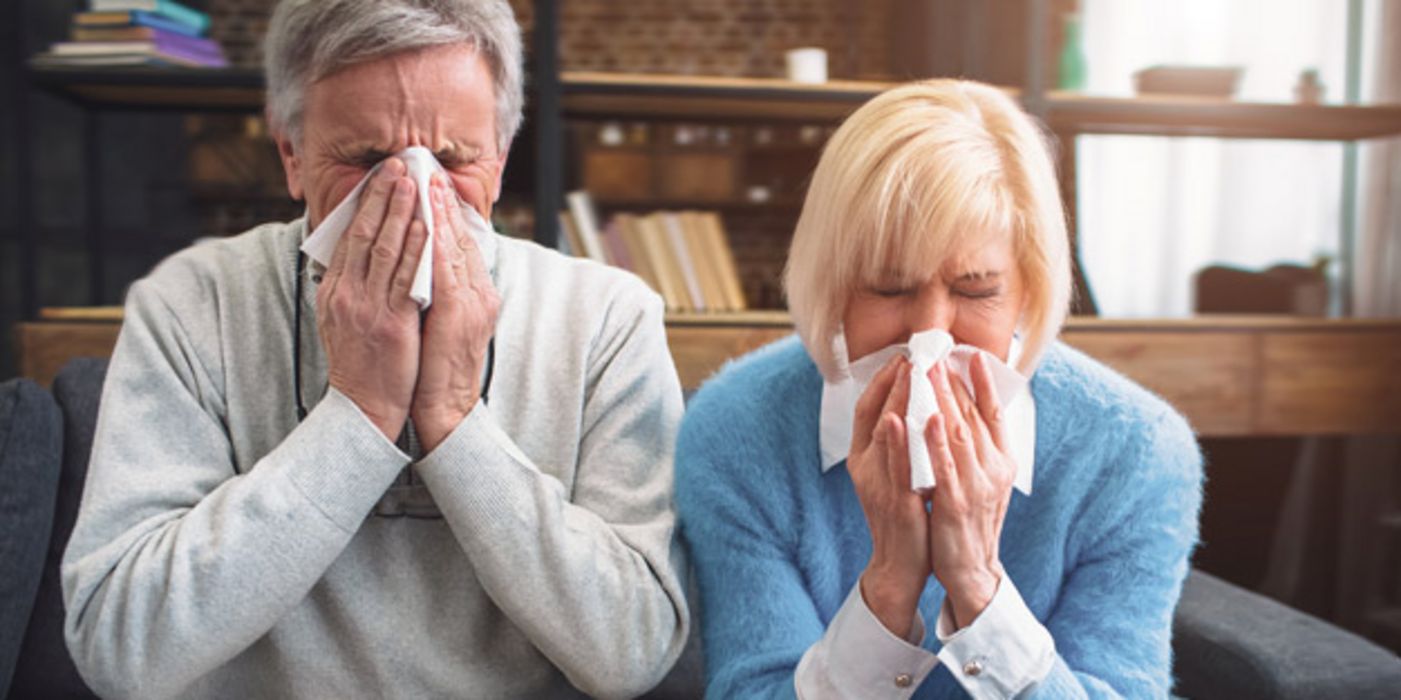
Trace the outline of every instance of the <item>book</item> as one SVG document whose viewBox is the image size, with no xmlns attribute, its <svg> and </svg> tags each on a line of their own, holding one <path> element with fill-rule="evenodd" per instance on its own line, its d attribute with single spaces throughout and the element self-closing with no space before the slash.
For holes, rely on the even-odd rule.
<svg viewBox="0 0 1401 700">
<path fill-rule="evenodd" d="M 706 309 L 712 311 L 730 311 L 718 268 L 711 252 L 699 214 L 695 212 L 683 212 L 678 215 L 686 245 L 696 269 L 697 278 L 706 304 Z"/>
<path fill-rule="evenodd" d="M 142 41 L 165 41 L 175 43 L 188 42 L 192 45 L 211 45 L 217 47 L 217 43 L 212 40 L 159 28 L 127 25 L 118 27 L 84 27 L 75 25 L 70 31 L 70 40 L 77 42 L 119 42 Z"/>
<path fill-rule="evenodd" d="M 36 68 L 42 68 L 130 66 L 188 66 L 191 65 L 180 61 L 162 59 L 157 57 L 142 55 L 55 56 L 46 52 L 32 56 L 28 61 L 30 65 Z"/>
<path fill-rule="evenodd" d="M 195 51 L 179 46 L 159 45 L 154 42 L 59 42 L 50 47 L 49 55 L 60 58 L 75 57 L 83 57 L 93 59 L 88 65 L 102 64 L 101 59 L 136 56 L 165 60 L 173 64 L 201 67 L 226 67 L 227 62 L 221 54 L 210 54 L 203 51 Z"/>
<path fill-rule="evenodd" d="M 725 291 L 727 309 L 735 311 L 745 311 L 747 307 L 733 252 L 728 242 L 721 219 L 716 212 L 705 212 L 701 215 L 701 223 L 709 243 L 711 254 L 718 263 L 718 267 Z"/>
<path fill-rule="evenodd" d="M 153 28 L 189 36 L 199 36 L 203 33 L 199 26 L 186 24 L 177 20 L 153 13 L 139 10 L 135 11 L 93 12 L 76 13 L 73 18 L 74 29 L 92 30 L 96 29 Z M 78 36 L 74 39 L 84 40 Z"/>
<path fill-rule="evenodd" d="M 615 218 L 605 225 L 601 233 L 601 238 L 610 261 L 615 266 L 630 271 L 634 269 L 630 253 L 625 244 Z"/>
<path fill-rule="evenodd" d="M 149 47 L 144 47 L 110 52 L 68 52 L 58 53 L 51 51 L 34 56 L 29 63 L 36 67 L 162 65 L 204 68 L 220 68 L 228 65 L 226 60 L 221 57 L 211 57 L 202 54 L 190 55 L 177 51 L 170 51 Z"/>
<path fill-rule="evenodd" d="M 656 214 L 666 234 L 666 239 L 680 275 L 683 289 L 688 299 L 688 308 L 695 311 L 705 311 L 707 306 L 698 277 L 696 263 L 692 258 L 683 233 L 679 217 L 674 212 L 661 212 Z"/>
<path fill-rule="evenodd" d="M 144 11 L 158 14 L 196 28 L 201 34 L 209 29 L 210 19 L 207 14 L 191 8 L 172 0 L 91 0 L 91 10 L 95 12 L 130 11 Z"/>
<path fill-rule="evenodd" d="M 690 311 L 686 292 L 682 289 L 683 283 L 675 261 L 672 257 L 664 228 L 654 214 L 636 218 L 639 236 L 646 253 L 649 264 L 655 274 L 658 286 L 669 311 Z"/>
<path fill-rule="evenodd" d="M 583 246 L 584 256 L 605 264 L 609 262 L 599 236 L 599 223 L 592 199 L 586 190 L 578 190 L 566 194 L 566 201 Z"/>
<path fill-rule="evenodd" d="M 662 290 L 650 262 L 647 251 L 640 237 L 640 231 L 636 221 L 636 217 L 630 214 L 616 214 L 613 221 L 617 226 L 619 235 L 627 249 L 632 271 L 640 277 L 654 290 L 660 294 Z"/>
<path fill-rule="evenodd" d="M 566 254 L 577 257 L 586 257 L 582 242 L 579 238 L 577 229 L 568 211 L 560 211 L 559 216 L 560 233 L 558 243 L 558 249 Z"/>
<path fill-rule="evenodd" d="M 147 52 L 153 49 L 186 56 L 201 56 L 213 59 L 223 59 L 223 52 L 218 43 L 208 39 L 183 36 L 176 34 L 165 34 L 150 40 L 120 41 L 103 41 L 83 40 L 55 43 L 50 50 L 57 55 L 86 55 L 110 53 Z"/>
</svg>

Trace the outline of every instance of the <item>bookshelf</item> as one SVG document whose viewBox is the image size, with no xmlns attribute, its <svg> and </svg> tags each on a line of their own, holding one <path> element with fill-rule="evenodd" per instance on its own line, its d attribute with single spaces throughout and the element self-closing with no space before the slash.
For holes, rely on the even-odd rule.
<svg viewBox="0 0 1401 700">
<path fill-rule="evenodd" d="M 549 39 L 558 35 L 558 2 L 539 0 L 535 4 L 535 35 L 528 119 L 535 171 L 531 175 L 537 242 L 553 247 L 559 239 L 555 215 L 563 198 L 570 157 L 565 146 L 565 120 L 651 120 L 664 123 L 712 121 L 741 124 L 767 122 L 834 125 L 865 101 L 895 82 L 836 80 L 820 85 L 799 84 L 780 79 L 559 71 L 557 49 Z M 1118 134 L 1352 141 L 1401 135 L 1401 105 L 1308 105 L 1251 103 L 1183 97 L 1112 97 L 1039 90 L 1040 68 L 1031 51 L 1027 90 L 1006 89 L 1037 110 L 1049 129 L 1067 143 L 1082 134 Z M 247 69 L 57 68 L 25 68 L 29 85 L 77 104 L 87 113 L 100 110 L 135 111 L 257 113 L 262 109 L 263 83 L 260 71 Z M 747 201 L 741 194 L 727 198 L 639 195 L 596 198 L 601 209 L 611 211 L 647 208 L 706 208 L 741 216 L 766 215 L 795 217 L 802 197 L 779 194 L 766 201 Z M 1069 210 L 1074 204 L 1075 148 L 1061 148 L 1062 189 Z M 105 245 L 98 211 L 89 211 L 85 221 L 90 250 L 100 253 Z M 92 290 L 104 288 L 101 271 L 95 265 L 89 276 Z M 88 125 L 86 153 L 95 159 L 94 130 Z M 815 154 L 821 143 L 802 146 Z M 37 299 L 31 289 L 24 297 Z"/>
</svg>

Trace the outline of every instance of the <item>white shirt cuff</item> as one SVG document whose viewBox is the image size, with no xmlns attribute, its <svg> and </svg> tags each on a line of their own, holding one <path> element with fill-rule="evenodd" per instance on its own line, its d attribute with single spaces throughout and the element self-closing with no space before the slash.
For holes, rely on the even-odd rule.
<svg viewBox="0 0 1401 700">
<path fill-rule="evenodd" d="M 1045 678 L 1052 669 L 1056 654 L 1054 641 L 1049 632 L 1035 617 L 1008 576 L 1004 574 L 993 598 L 985 609 L 966 628 L 955 630 L 951 608 L 946 598 L 936 625 L 936 634 L 943 645 L 937 656 L 969 695 L 977 700 L 1014 697 Z"/>
<path fill-rule="evenodd" d="M 911 696 L 938 662 L 938 657 L 919 646 L 924 636 L 924 625 L 916 611 L 910 640 L 901 639 L 888 630 L 872 613 L 864 601 L 858 580 L 822 637 L 805 653 L 795 672 L 795 684 L 798 697 L 807 700 L 827 698 L 878 698 L 905 699 Z"/>
</svg>

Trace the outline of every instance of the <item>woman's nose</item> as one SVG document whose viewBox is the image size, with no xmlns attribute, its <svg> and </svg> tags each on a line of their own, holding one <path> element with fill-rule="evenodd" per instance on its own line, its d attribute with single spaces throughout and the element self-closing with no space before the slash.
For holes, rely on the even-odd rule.
<svg viewBox="0 0 1401 700">
<path fill-rule="evenodd" d="M 951 332 L 956 318 L 956 306 L 946 291 L 941 289 L 925 289 L 912 302 L 909 309 L 907 321 L 912 333 L 935 329 Z"/>
</svg>

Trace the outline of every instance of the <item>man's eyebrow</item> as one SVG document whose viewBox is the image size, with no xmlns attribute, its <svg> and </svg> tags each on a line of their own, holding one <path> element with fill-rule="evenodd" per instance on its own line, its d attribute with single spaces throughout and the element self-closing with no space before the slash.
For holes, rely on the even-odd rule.
<svg viewBox="0 0 1401 700">
<path fill-rule="evenodd" d="M 481 145 L 472 143 L 465 143 L 463 144 L 451 144 L 439 149 L 434 152 L 434 157 L 441 161 L 451 159 L 472 160 L 484 156 L 486 152 L 486 148 Z"/>
</svg>

